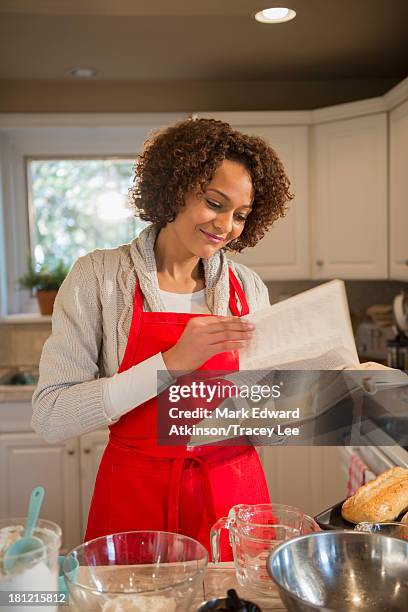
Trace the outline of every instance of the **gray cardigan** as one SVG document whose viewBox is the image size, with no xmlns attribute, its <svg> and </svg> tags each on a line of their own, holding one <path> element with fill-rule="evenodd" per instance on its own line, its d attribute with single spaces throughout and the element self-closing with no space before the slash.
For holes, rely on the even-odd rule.
<svg viewBox="0 0 408 612">
<path fill-rule="evenodd" d="M 38 384 L 32 398 L 33 410 L 32 427 L 52 443 L 109 425 L 112 421 L 105 414 L 103 400 L 103 386 L 107 377 L 113 376 L 117 371 L 124 354 L 132 316 L 136 274 L 144 296 L 144 310 L 159 311 L 164 308 L 160 301 L 153 249 L 156 231 L 151 225 L 132 242 L 113 249 L 96 250 L 78 259 L 59 290 L 56 300 L 52 320 L 52 332 L 44 345 L 39 367 L 40 375 Z M 227 315 L 229 289 L 228 280 L 228 264 L 234 270 L 244 290 L 251 313 L 269 305 L 268 290 L 258 275 L 246 267 L 227 259 L 222 250 L 208 260 L 203 260 L 206 285 L 206 300 L 212 314 Z"/>
</svg>

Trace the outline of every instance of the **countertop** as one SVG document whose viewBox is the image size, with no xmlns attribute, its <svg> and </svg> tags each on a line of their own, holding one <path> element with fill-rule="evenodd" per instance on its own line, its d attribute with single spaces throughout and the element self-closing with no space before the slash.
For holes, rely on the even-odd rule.
<svg viewBox="0 0 408 612">
<path fill-rule="evenodd" d="M 20 402 L 24 401 L 31 402 L 32 396 L 35 389 L 35 385 L 0 385 L 0 402 Z"/>
<path fill-rule="evenodd" d="M 239 596 L 252 602 L 257 604 L 261 608 L 262 612 L 266 612 L 272 610 L 281 612 L 286 610 L 277 592 L 270 597 L 266 597 L 255 595 L 238 585 L 236 578 L 234 564 L 231 562 L 223 562 L 216 565 L 209 564 L 204 577 L 203 586 L 189 610 L 189 612 L 196 612 L 199 607 L 203 602 L 215 597 L 225 597 L 228 589 L 235 588 Z M 71 604 L 70 606 L 60 606 L 59 611 L 63 612 L 69 610 L 75 612 L 79 612 L 75 606 Z"/>
<path fill-rule="evenodd" d="M 37 385 L 0 385 L 0 402 L 16 402 L 27 401 L 31 402 L 32 396 Z M 12 366 L 7 367 L 3 366 L 5 367 L 0 367 L 0 380 L 4 376 L 10 372 L 25 368 L 12 367 Z M 28 367 L 27 370 L 31 370 L 35 368 Z"/>
</svg>

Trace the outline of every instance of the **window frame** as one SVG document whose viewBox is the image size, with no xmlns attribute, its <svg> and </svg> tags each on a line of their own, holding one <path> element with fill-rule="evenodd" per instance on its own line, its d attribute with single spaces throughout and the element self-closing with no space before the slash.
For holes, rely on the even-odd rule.
<svg viewBox="0 0 408 612">
<path fill-rule="evenodd" d="M 4 114 L 0 120 L 0 317 L 5 319 L 9 315 L 38 312 L 37 302 L 30 291 L 19 289 L 18 280 L 26 271 L 27 262 L 26 258 L 33 245 L 31 238 L 33 229 L 32 207 L 29 201 L 27 161 L 35 159 L 71 159 L 134 158 L 151 131 L 190 116 L 186 113 L 137 113 L 133 114 L 74 114 L 70 115 Z"/>
</svg>

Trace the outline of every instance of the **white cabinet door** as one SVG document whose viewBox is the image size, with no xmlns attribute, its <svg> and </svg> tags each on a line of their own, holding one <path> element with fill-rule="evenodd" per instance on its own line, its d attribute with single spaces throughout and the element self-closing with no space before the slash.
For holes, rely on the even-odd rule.
<svg viewBox="0 0 408 612">
<path fill-rule="evenodd" d="M 82 535 L 84 537 L 87 523 L 89 508 L 93 493 L 95 481 L 99 465 L 109 437 L 107 430 L 102 430 L 83 435 L 80 440 L 80 451 L 81 459 L 80 463 L 81 477 L 81 503 Z"/>
<path fill-rule="evenodd" d="M 291 192 L 295 194 L 295 198 L 290 202 L 288 212 L 285 217 L 278 220 L 255 247 L 246 249 L 242 254 L 232 256 L 228 254 L 231 258 L 248 266 L 258 273 L 265 280 L 310 278 L 309 236 L 308 181 L 308 126 L 247 126 L 233 124 L 241 131 L 249 134 L 263 137 L 274 149 L 283 163 L 291 183 Z"/>
<path fill-rule="evenodd" d="M 378 279 L 387 278 L 387 120 L 386 112 L 345 120 L 334 121 L 312 127 L 312 152 L 312 270 L 314 278 Z"/>
<path fill-rule="evenodd" d="M 79 544 L 81 540 L 79 521 L 80 502 L 79 497 L 79 462 L 78 443 L 77 439 L 56 445 L 50 445 L 35 433 L 0 434 L 0 514 L 2 518 L 26 516 L 30 493 L 35 486 L 42 485 L 46 491 L 40 517 L 56 522 L 62 529 L 63 535 L 62 550 L 65 551 Z"/>
<path fill-rule="evenodd" d="M 398 280 L 408 280 L 408 100 L 390 113 L 390 241 L 390 278 Z"/>
<path fill-rule="evenodd" d="M 313 516 L 346 497 L 346 491 L 347 479 L 341 466 L 341 454 L 338 446 L 325 447 L 321 446 L 292 446 L 286 447 L 274 446 L 263 446 L 259 452 L 268 484 L 271 502 L 292 505 Z"/>
</svg>

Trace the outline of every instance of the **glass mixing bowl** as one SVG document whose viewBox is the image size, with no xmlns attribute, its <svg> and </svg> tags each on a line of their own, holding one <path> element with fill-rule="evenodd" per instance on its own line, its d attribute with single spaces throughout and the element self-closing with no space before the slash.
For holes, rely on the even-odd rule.
<svg viewBox="0 0 408 612">
<path fill-rule="evenodd" d="M 134 610 L 141 612 L 186 612 L 202 584 L 203 577 L 208 561 L 207 551 L 200 543 L 188 537 L 179 534 L 156 531 L 134 531 L 108 535 L 85 543 L 69 552 L 63 564 L 63 571 L 70 596 L 77 607 L 88 611 L 119 612 Z M 78 570 L 73 578 L 72 571 L 72 556 L 78 561 Z"/>
</svg>

